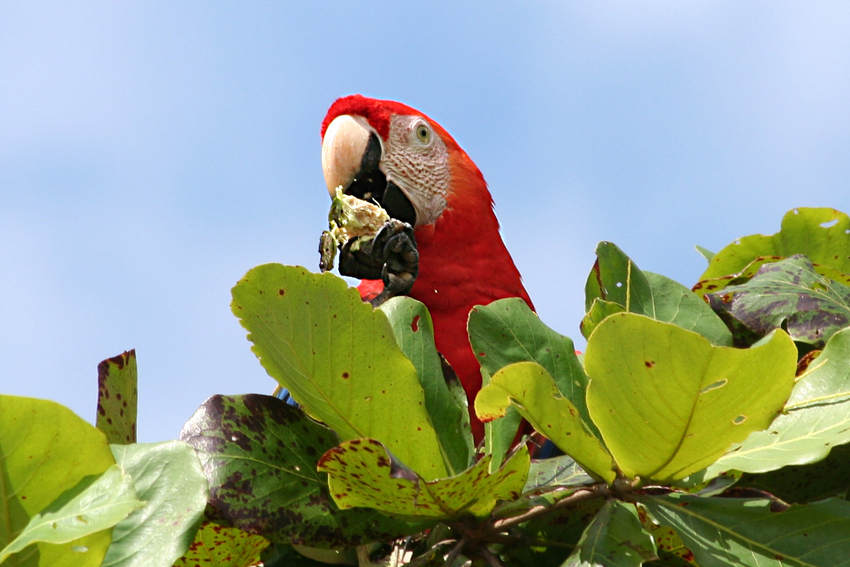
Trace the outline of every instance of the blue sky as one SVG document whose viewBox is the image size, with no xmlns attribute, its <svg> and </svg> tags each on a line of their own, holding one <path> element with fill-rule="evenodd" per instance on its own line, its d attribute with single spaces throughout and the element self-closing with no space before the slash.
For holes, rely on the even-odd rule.
<svg viewBox="0 0 850 567">
<path fill-rule="evenodd" d="M 335 97 L 356 92 L 401 101 L 421 109 L 449 130 L 482 170 L 494 196 L 504 235 L 543 321 L 579 342 L 584 283 L 598 240 L 614 241 L 644 269 L 693 285 L 705 266 L 694 244 L 717 250 L 740 235 L 777 232 L 783 213 L 796 206 L 830 206 L 850 213 L 850 5 L 832 2 L 429 2 L 417 7 L 402 2 L 13 2 L 0 6 L 0 392 L 53 399 L 94 420 L 97 362 L 135 347 L 139 358 L 140 441 L 175 439 L 182 424 L 210 394 L 272 391 L 273 385 L 249 349 L 244 332 L 229 310 L 230 289 L 249 268 L 267 261 L 318 267 L 317 243 L 329 205 L 320 168 L 320 122 Z"/>
</svg>

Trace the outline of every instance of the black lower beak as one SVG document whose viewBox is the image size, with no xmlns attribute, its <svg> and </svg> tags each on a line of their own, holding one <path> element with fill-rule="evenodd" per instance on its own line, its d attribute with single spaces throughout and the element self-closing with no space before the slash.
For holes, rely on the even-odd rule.
<svg viewBox="0 0 850 567">
<path fill-rule="evenodd" d="M 362 159 L 360 169 L 349 186 L 345 189 L 345 193 L 366 201 L 374 202 L 384 208 L 391 217 L 414 226 L 416 221 L 416 212 L 410 201 L 396 184 L 387 180 L 386 176 L 379 168 L 382 155 L 381 145 L 376 134 L 372 133 Z"/>
</svg>

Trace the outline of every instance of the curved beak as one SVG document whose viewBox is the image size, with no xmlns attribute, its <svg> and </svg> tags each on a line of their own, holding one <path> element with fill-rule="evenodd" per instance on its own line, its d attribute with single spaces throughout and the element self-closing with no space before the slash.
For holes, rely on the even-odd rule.
<svg viewBox="0 0 850 567">
<path fill-rule="evenodd" d="M 389 181 L 380 166 L 384 151 L 382 140 L 363 117 L 349 115 L 339 115 L 328 125 L 322 143 L 322 168 L 328 191 L 332 198 L 336 196 L 337 188 L 346 194 L 381 205 L 392 217 L 415 226 L 416 212 L 411 203 L 394 182 Z"/>
<path fill-rule="evenodd" d="M 334 197 L 338 187 L 345 193 L 357 181 L 365 176 L 378 170 L 382 152 L 379 138 L 365 123 L 364 119 L 348 115 L 341 115 L 333 120 L 326 130 L 322 145 L 322 164 L 323 172 L 329 194 Z"/>
</svg>

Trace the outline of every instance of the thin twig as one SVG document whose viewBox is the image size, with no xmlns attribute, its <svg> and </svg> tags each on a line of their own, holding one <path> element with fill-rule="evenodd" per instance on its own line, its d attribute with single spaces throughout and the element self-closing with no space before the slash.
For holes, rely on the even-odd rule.
<svg viewBox="0 0 850 567">
<path fill-rule="evenodd" d="M 610 487 L 604 483 L 599 483 L 586 488 L 582 488 L 565 498 L 550 506 L 539 505 L 534 507 L 520 515 L 496 521 L 493 525 L 494 529 L 498 531 L 506 530 L 517 525 L 547 514 L 559 509 L 571 506 L 576 504 L 593 498 L 610 496 L 611 492 Z"/>
<path fill-rule="evenodd" d="M 497 557 L 485 546 L 481 548 L 481 553 L 487 561 L 490 567 L 504 567 Z"/>
<path fill-rule="evenodd" d="M 455 561 L 462 551 L 466 543 L 466 537 L 465 535 L 460 538 L 457 544 L 451 551 L 446 558 L 445 563 L 446 565 L 451 566 L 454 561 Z"/>
</svg>

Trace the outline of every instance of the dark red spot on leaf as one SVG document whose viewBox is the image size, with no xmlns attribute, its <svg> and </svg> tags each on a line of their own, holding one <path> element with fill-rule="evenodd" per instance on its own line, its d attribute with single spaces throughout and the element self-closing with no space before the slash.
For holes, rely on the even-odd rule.
<svg viewBox="0 0 850 567">
<path fill-rule="evenodd" d="M 411 323 L 411 328 L 413 332 L 418 332 L 419 328 L 420 315 L 416 315 L 413 319 Z"/>
</svg>

